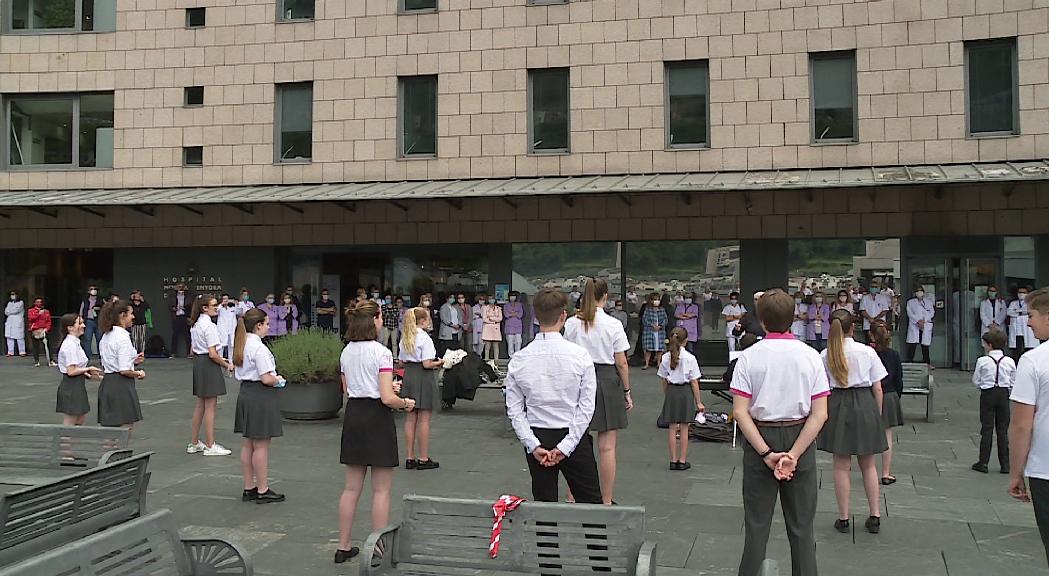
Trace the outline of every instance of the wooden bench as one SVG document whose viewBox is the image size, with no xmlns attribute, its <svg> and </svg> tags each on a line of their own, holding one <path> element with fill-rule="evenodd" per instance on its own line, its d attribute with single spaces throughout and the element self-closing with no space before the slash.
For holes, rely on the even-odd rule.
<svg viewBox="0 0 1049 576">
<path fill-rule="evenodd" d="M 908 363 L 902 363 L 903 369 L 902 379 L 903 381 L 903 395 L 915 395 L 924 396 L 926 400 L 926 414 L 925 418 L 926 422 L 933 422 L 933 413 L 934 379 L 928 365 L 923 363 Z"/>
<path fill-rule="evenodd" d="M 127 459 L 116 461 L 43 484 L 28 487 L 0 497 L 0 566 L 15 563 L 52 549 L 62 547 L 80 538 L 140 516 L 143 511 L 148 478 L 147 469 L 151 453 L 144 453 Z"/>
<path fill-rule="evenodd" d="M 237 545 L 222 540 L 206 539 L 180 539 L 173 515 L 169 510 L 161 510 L 140 518 L 134 519 L 4 568 L 0 568 L 0 576 L 94 576 L 103 574 L 169 576 L 250 576 L 254 573 L 249 558 Z"/>
<path fill-rule="evenodd" d="M 645 541 L 645 509 L 640 507 L 528 502 L 507 514 L 502 526 L 500 550 L 497 559 L 490 558 L 488 550 L 493 522 L 492 501 L 405 496 L 401 523 L 370 534 L 362 550 L 361 576 L 386 575 L 408 576 L 436 574 L 450 575 L 508 575 L 539 574 L 560 576 L 605 573 L 621 576 L 654 576 L 656 567 L 656 544 Z"/>
<path fill-rule="evenodd" d="M 43 483 L 82 470 L 107 463 L 112 460 L 128 457 L 131 453 L 127 448 L 129 441 L 129 431 L 125 428 L 0 423 L 0 484 L 29 485 Z"/>
</svg>

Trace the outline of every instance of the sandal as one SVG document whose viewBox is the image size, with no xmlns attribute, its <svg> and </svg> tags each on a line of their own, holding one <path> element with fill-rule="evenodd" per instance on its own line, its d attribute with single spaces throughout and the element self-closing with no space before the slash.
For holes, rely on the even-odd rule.
<svg viewBox="0 0 1049 576">
<path fill-rule="evenodd" d="M 894 484 L 897 480 L 896 476 L 891 475 L 880 478 L 880 485 L 886 486 Z"/>
</svg>

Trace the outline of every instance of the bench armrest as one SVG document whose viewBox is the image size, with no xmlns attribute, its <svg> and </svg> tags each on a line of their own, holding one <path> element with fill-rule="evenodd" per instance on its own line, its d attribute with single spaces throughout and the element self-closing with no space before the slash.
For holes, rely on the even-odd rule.
<svg viewBox="0 0 1049 576">
<path fill-rule="evenodd" d="M 125 460 L 133 456 L 133 449 L 118 449 L 105 452 L 100 459 L 97 466 L 103 466 L 113 462 Z"/>
<path fill-rule="evenodd" d="M 656 556 L 657 546 L 655 542 L 644 541 L 640 549 L 635 574 L 638 576 L 655 576 L 656 572 Z"/>
<path fill-rule="evenodd" d="M 248 554 L 235 543 L 214 539 L 183 539 L 182 543 L 190 562 L 193 575 L 208 575 L 253 576 L 253 567 Z"/>
<path fill-rule="evenodd" d="M 400 525 L 391 525 L 371 533 L 363 545 L 360 563 L 360 576 L 371 576 L 377 574 L 389 573 L 392 569 L 397 533 Z M 376 550 L 381 547 L 381 551 Z"/>
</svg>

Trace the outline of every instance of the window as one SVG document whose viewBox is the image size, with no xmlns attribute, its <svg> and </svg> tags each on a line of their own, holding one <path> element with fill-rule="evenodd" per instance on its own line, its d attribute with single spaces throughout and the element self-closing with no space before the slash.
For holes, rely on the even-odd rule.
<svg viewBox="0 0 1049 576">
<path fill-rule="evenodd" d="M 401 77 L 399 94 L 400 108 L 399 113 L 401 155 L 405 157 L 414 156 L 436 156 L 437 94 L 437 76 Z"/>
<path fill-rule="evenodd" d="M 530 132 L 531 151 L 536 153 L 551 152 L 569 152 L 569 70 L 565 68 L 529 70 L 529 88 Z"/>
<path fill-rule="evenodd" d="M 203 165 L 203 146 L 189 146 L 183 148 L 183 165 L 190 167 Z"/>
<path fill-rule="evenodd" d="M 5 31 L 17 33 L 21 32 L 60 31 L 76 32 L 83 31 L 115 31 L 116 0 L 12 0 L 8 5 L 5 21 Z"/>
<path fill-rule="evenodd" d="M 204 86 L 192 86 L 184 88 L 184 106 L 202 106 L 204 103 Z"/>
<path fill-rule="evenodd" d="M 424 11 L 428 10 L 432 11 L 437 9 L 437 0 L 401 0 L 401 11 Z"/>
<path fill-rule="evenodd" d="M 315 19 L 315 0 L 279 0 L 278 4 L 279 8 L 279 15 L 278 19 L 284 21 L 307 20 Z"/>
<path fill-rule="evenodd" d="M 851 142 L 857 140 L 856 119 L 856 89 L 855 52 L 833 52 L 814 54 L 810 55 L 810 71 L 813 137 L 813 142 Z"/>
<path fill-rule="evenodd" d="M 201 7 L 195 8 L 186 8 L 186 28 L 195 28 L 204 27 L 206 24 L 206 15 L 205 8 Z"/>
<path fill-rule="evenodd" d="M 666 63 L 666 107 L 667 143 L 668 147 L 696 147 L 709 145 L 708 102 L 708 67 L 706 61 Z"/>
<path fill-rule="evenodd" d="M 277 162 L 299 162 L 310 161 L 312 157 L 312 82 L 300 83 L 279 84 L 276 91 L 277 101 Z"/>
<path fill-rule="evenodd" d="M 1018 86 L 1016 39 L 1010 38 L 969 42 L 965 44 L 967 68 L 968 127 L 970 135 L 991 135 L 1018 134 Z"/>
<path fill-rule="evenodd" d="M 5 101 L 5 116 L 9 135 L 7 157 L 9 167 L 112 167 L 114 126 L 113 93 L 86 93 L 21 96 L 8 97 Z"/>
</svg>

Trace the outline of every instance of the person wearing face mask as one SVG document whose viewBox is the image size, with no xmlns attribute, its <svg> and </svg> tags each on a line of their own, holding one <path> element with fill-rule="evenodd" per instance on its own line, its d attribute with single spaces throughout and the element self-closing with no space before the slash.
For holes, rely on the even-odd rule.
<svg viewBox="0 0 1049 576">
<path fill-rule="evenodd" d="M 721 299 L 716 291 L 711 291 L 708 298 L 704 303 L 705 311 L 708 317 L 708 324 L 712 331 L 712 333 L 716 333 L 719 328 L 723 304 Z"/>
<path fill-rule="evenodd" d="M 220 343 L 219 348 L 220 355 L 229 362 L 232 363 L 232 348 L 236 330 L 238 315 L 238 303 L 232 300 L 228 294 L 225 293 L 221 295 L 217 311 L 217 325 Z"/>
<path fill-rule="evenodd" d="M 283 300 L 278 312 L 278 316 L 282 321 L 285 330 L 284 334 L 297 334 L 299 327 L 300 310 L 294 299 L 293 295 L 286 292 L 283 296 Z"/>
<path fill-rule="evenodd" d="M 454 294 L 449 294 L 441 307 L 439 312 L 440 326 L 438 330 L 438 354 L 441 358 L 447 350 L 455 350 L 460 349 L 460 335 L 464 321 L 461 317 L 461 308 L 456 305 L 456 298 Z"/>
<path fill-rule="evenodd" d="M 142 292 L 140 290 L 136 290 L 131 293 L 130 302 L 134 312 L 134 319 L 131 332 L 132 340 L 138 352 L 144 352 L 145 345 L 149 329 L 152 329 L 152 315 L 150 306 L 144 299 Z"/>
<path fill-rule="evenodd" d="M 642 316 L 642 345 L 644 350 L 645 362 L 642 369 L 647 370 L 650 365 L 658 365 L 660 359 L 666 348 L 665 344 L 668 319 L 666 311 L 660 303 L 659 295 L 653 293 L 649 297 L 647 306 Z"/>
<path fill-rule="evenodd" d="M 1005 323 L 1007 316 L 1007 308 L 1004 300 L 998 297 L 998 291 L 996 286 L 992 285 L 987 288 L 987 298 L 982 301 L 980 305 L 981 336 L 993 328 L 1004 331 Z"/>
<path fill-rule="evenodd" d="M 23 357 L 27 355 L 25 344 L 25 305 L 16 292 L 12 291 L 9 295 L 9 301 L 5 307 L 5 320 L 4 331 L 6 339 L 7 349 L 7 357 L 13 357 L 16 353 Z"/>
<path fill-rule="evenodd" d="M 1032 328 L 1028 325 L 1029 313 L 1026 301 L 1029 290 L 1029 287 L 1022 286 L 1017 289 L 1017 299 L 1010 303 L 1007 312 L 1009 320 L 1008 333 L 1009 344 L 1014 360 L 1019 361 L 1020 356 L 1026 351 L 1039 346 L 1040 342 L 1034 334 Z"/>
<path fill-rule="evenodd" d="M 807 331 L 808 309 L 809 305 L 804 302 L 805 294 L 801 291 L 794 293 L 794 319 L 791 325 L 791 333 L 799 340 L 806 341 Z"/>
<path fill-rule="evenodd" d="M 264 303 L 258 306 L 258 309 L 265 313 L 267 317 L 268 330 L 263 339 L 264 343 L 269 343 L 275 338 L 285 333 L 286 327 L 283 319 L 280 315 L 280 306 L 276 304 L 276 299 L 274 293 L 270 293 L 266 295 Z"/>
<path fill-rule="evenodd" d="M 389 349 L 390 349 L 392 354 L 396 354 L 399 335 L 400 309 L 394 304 L 392 295 L 386 294 L 383 298 L 383 303 L 380 309 L 382 316 L 382 326 L 380 332 L 379 342 Z"/>
<path fill-rule="evenodd" d="M 880 285 L 874 282 L 870 288 L 868 293 L 863 296 L 860 302 L 860 313 L 863 319 L 863 329 L 865 337 L 869 343 L 869 333 L 872 321 L 878 320 L 883 322 L 887 322 L 887 316 L 891 307 L 891 298 L 881 293 Z"/>
<path fill-rule="evenodd" d="M 463 350 L 469 350 L 473 342 L 473 322 L 466 319 L 472 319 L 472 307 L 467 301 L 465 294 L 459 293 L 456 297 L 456 304 L 459 308 L 460 316 L 463 320 L 463 327 L 460 333 L 460 343 Z"/>
<path fill-rule="evenodd" d="M 102 336 L 98 328 L 99 313 L 104 302 L 98 296 L 98 288 L 94 285 L 89 285 L 87 291 L 87 296 L 82 302 L 79 309 L 79 313 L 84 320 L 85 324 L 85 331 L 82 337 L 82 345 L 87 355 L 92 357 L 92 340 L 95 344 L 95 355 L 98 355 L 98 345 Z"/>
<path fill-rule="evenodd" d="M 695 293 L 687 293 L 682 297 L 682 301 L 676 305 L 674 312 L 674 316 L 678 321 L 677 325 L 685 329 L 687 336 L 687 341 L 684 348 L 691 354 L 695 354 L 695 348 L 696 344 L 702 335 L 702 323 L 701 321 L 702 311 L 699 304 L 695 302 Z"/>
<path fill-rule="evenodd" d="M 483 312 L 483 322 L 482 339 L 484 343 L 484 359 L 491 361 L 499 359 L 500 355 L 499 348 L 502 340 L 501 325 L 503 318 L 502 309 L 496 302 L 494 297 L 489 297 Z"/>
<path fill-rule="evenodd" d="M 516 291 L 511 291 L 508 297 L 508 301 L 503 306 L 504 328 L 507 344 L 508 355 L 511 359 L 515 353 L 521 349 L 522 341 L 524 310 L 522 303 L 518 302 L 519 293 Z"/>
<path fill-rule="evenodd" d="M 920 343 L 923 363 L 930 364 L 930 347 L 933 335 L 933 321 L 935 314 L 935 302 L 927 296 L 923 287 L 919 286 L 914 292 L 914 296 L 906 303 L 906 310 L 908 325 L 906 340 L 906 346 L 907 362 L 914 362 L 916 348 Z"/>
<path fill-rule="evenodd" d="M 320 329 L 330 332 L 334 331 L 334 322 L 337 311 L 337 306 L 334 301 L 330 299 L 329 291 L 322 288 L 320 298 L 315 305 L 317 317 L 317 324 Z"/>
<path fill-rule="evenodd" d="M 285 298 L 290 297 L 293 303 L 297 308 L 301 308 L 299 300 L 295 292 L 294 286 L 289 285 L 284 292 L 284 297 L 281 298 L 282 302 Z"/>
<path fill-rule="evenodd" d="M 175 291 L 168 299 L 168 306 L 171 316 L 172 335 L 171 340 L 171 353 L 176 357 L 184 344 L 186 357 L 191 359 L 190 342 L 190 328 L 189 319 L 193 304 L 193 299 L 188 292 L 185 284 L 180 282 L 175 287 Z"/>
<path fill-rule="evenodd" d="M 378 287 L 372 286 L 369 289 L 370 298 L 369 299 L 377 304 L 381 308 L 384 302 Z"/>
<path fill-rule="evenodd" d="M 845 310 L 852 314 L 854 309 L 853 303 L 847 290 L 839 290 L 835 301 L 832 305 L 832 313 L 838 310 Z"/>
<path fill-rule="evenodd" d="M 475 296 L 475 303 L 470 309 L 470 315 L 467 317 L 470 318 L 470 331 L 472 339 L 472 348 L 474 352 L 480 356 L 483 352 L 483 341 L 482 336 L 484 324 L 484 311 L 486 299 L 486 295 L 482 293 Z"/>
<path fill-rule="evenodd" d="M 726 324 L 726 330 L 725 334 L 728 341 L 729 353 L 735 351 L 737 346 L 737 340 L 735 332 L 740 320 L 746 312 L 746 307 L 739 302 L 739 292 L 732 292 L 729 297 L 729 303 L 722 308 L 721 315 L 725 318 Z"/>
<path fill-rule="evenodd" d="M 815 291 L 812 298 L 812 303 L 808 305 L 807 310 L 806 335 L 805 339 L 809 345 L 819 352 L 825 349 L 827 339 L 829 335 L 830 325 L 831 305 L 825 301 L 825 294 L 821 291 Z"/>
<path fill-rule="evenodd" d="M 624 304 L 622 300 L 616 300 L 613 310 L 608 314 L 622 323 L 624 330 L 627 329 L 629 322 L 629 316 L 624 308 Z"/>
</svg>

